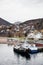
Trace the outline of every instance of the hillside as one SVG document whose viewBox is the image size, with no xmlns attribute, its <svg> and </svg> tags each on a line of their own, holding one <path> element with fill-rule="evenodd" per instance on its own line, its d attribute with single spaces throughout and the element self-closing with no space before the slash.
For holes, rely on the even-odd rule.
<svg viewBox="0 0 43 65">
<path fill-rule="evenodd" d="M 1 18 L 0 19 L 0 25 L 5 25 L 8 26 L 12 24 L 7 21 Z"/>
<path fill-rule="evenodd" d="M 24 22 L 21 24 L 19 24 L 23 26 L 24 27 L 29 26 L 31 26 L 29 27 L 34 26 L 34 28 L 38 30 L 43 29 L 43 18 L 38 19 L 28 20 Z"/>
</svg>

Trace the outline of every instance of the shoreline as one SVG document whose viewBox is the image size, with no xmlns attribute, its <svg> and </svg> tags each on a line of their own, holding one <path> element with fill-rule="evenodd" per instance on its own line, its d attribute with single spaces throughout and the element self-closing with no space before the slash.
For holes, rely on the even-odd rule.
<svg viewBox="0 0 43 65">
<path fill-rule="evenodd" d="M 22 41 L 22 44 L 25 40 L 25 38 L 20 38 L 8 37 L 0 37 L 0 44 L 5 44 L 14 45 L 19 43 L 19 45 Z M 30 41 L 32 41 L 31 39 Z"/>
<path fill-rule="evenodd" d="M 14 45 L 14 46 L 21 43 L 21 40 L 19 38 L 9 37 L 0 37 L 0 44 L 3 44 Z"/>
</svg>

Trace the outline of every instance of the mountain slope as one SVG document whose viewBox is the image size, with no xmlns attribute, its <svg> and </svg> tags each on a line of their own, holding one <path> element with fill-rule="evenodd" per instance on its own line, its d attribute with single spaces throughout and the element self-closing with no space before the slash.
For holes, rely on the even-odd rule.
<svg viewBox="0 0 43 65">
<path fill-rule="evenodd" d="M 12 24 L 5 20 L 1 18 L 0 19 L 0 25 L 6 25 L 7 26 L 12 25 Z"/>
<path fill-rule="evenodd" d="M 33 25 L 35 29 L 39 29 L 37 30 L 43 29 L 43 18 L 38 19 L 28 20 L 24 22 L 21 24 L 20 25 L 24 26 L 22 27 L 26 26 L 30 26 L 31 27 Z"/>
</svg>

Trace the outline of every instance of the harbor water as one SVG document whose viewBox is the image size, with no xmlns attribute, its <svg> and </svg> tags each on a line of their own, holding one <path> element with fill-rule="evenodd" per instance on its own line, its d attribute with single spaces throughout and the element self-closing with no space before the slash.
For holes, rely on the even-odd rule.
<svg viewBox="0 0 43 65">
<path fill-rule="evenodd" d="M 9 46 L 6 44 L 0 44 L 0 65 L 43 65 L 43 53 L 31 54 L 29 54 L 29 58 L 24 57 L 15 53 L 13 50 L 13 46 Z"/>
</svg>

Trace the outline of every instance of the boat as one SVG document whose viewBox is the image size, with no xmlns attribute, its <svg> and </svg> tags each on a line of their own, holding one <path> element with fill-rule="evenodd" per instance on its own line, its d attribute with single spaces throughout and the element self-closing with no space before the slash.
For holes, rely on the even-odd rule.
<svg viewBox="0 0 43 65">
<path fill-rule="evenodd" d="M 29 53 L 33 54 L 38 52 L 38 49 L 34 43 L 28 43 L 27 41 L 27 37 L 25 41 L 25 42 L 20 45 L 20 44 L 15 46 L 14 49 L 15 52 L 19 54 L 21 54 L 27 56 L 28 56 Z"/>
<path fill-rule="evenodd" d="M 34 45 L 36 44 L 32 44 L 29 48 L 29 53 L 34 54 L 34 53 L 38 53 L 38 48 Z"/>
<path fill-rule="evenodd" d="M 37 47 L 43 47 L 43 37 L 42 33 L 38 32 L 36 33 L 30 32 L 32 33 L 28 34 L 27 39 L 29 39 L 29 41 L 34 43 Z M 42 39 L 42 40 L 41 41 L 41 39 Z"/>
<path fill-rule="evenodd" d="M 33 43 L 38 47 L 43 47 L 43 40 L 39 40 L 35 42 Z"/>
<path fill-rule="evenodd" d="M 32 44 L 26 43 L 25 42 L 22 46 L 22 48 L 29 50 L 28 51 L 28 53 L 33 54 L 38 52 L 38 48 L 34 45 L 36 44 L 30 43 Z"/>
<path fill-rule="evenodd" d="M 14 52 L 16 52 L 16 53 L 26 57 L 30 57 L 29 56 L 28 50 L 23 48 L 21 44 L 21 47 L 20 45 L 16 45 L 14 48 Z"/>
</svg>

